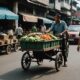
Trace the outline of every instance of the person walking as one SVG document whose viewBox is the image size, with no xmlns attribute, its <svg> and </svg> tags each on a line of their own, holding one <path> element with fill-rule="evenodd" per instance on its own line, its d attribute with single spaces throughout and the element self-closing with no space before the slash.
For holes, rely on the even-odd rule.
<svg viewBox="0 0 80 80">
<path fill-rule="evenodd" d="M 45 33 L 46 29 L 46 27 L 44 23 L 41 25 L 41 32 L 44 33 Z"/>
<path fill-rule="evenodd" d="M 32 27 L 31 32 L 37 32 L 38 31 L 35 23 Z"/>
<path fill-rule="evenodd" d="M 41 19 L 39 19 L 38 22 L 39 32 L 45 33 L 46 29 L 46 25 L 45 25 L 43 20 Z"/>
<path fill-rule="evenodd" d="M 15 33 L 18 39 L 20 39 L 21 38 L 23 34 L 23 30 L 21 26 L 21 24 L 17 29 L 16 27 Z"/>
<path fill-rule="evenodd" d="M 79 33 L 79 38 L 78 42 L 77 51 L 80 51 L 80 31 Z"/>
<path fill-rule="evenodd" d="M 67 25 L 65 21 L 61 20 L 61 16 L 58 12 L 54 17 L 54 21 L 55 19 L 54 23 L 52 23 L 51 27 L 45 32 L 49 32 L 52 31 L 54 35 L 59 36 L 60 36 L 67 32 Z M 64 65 L 62 66 L 66 67 L 67 66 L 66 61 L 67 63 L 67 56 L 65 52 L 64 47 L 62 47 L 63 51 L 62 49 L 62 53 L 64 60 Z M 64 41 L 62 39 L 62 44 L 64 44 Z"/>
</svg>

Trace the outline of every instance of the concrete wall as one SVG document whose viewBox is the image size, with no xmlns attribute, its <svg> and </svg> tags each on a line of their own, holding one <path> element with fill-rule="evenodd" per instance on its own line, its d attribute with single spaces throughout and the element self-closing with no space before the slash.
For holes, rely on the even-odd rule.
<svg viewBox="0 0 80 80">
<path fill-rule="evenodd" d="M 55 9 L 60 10 L 61 10 L 61 3 L 57 0 L 55 0 Z"/>
<path fill-rule="evenodd" d="M 13 7 L 13 11 L 17 14 L 18 14 L 18 2 L 15 2 Z M 15 20 L 15 25 L 17 29 L 18 26 L 18 20 Z"/>
</svg>

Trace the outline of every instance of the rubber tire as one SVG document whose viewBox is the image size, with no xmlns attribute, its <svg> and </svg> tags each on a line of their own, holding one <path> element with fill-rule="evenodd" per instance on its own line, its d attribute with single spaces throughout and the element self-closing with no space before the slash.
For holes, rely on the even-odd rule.
<svg viewBox="0 0 80 80">
<path fill-rule="evenodd" d="M 55 67 L 56 71 L 59 71 L 61 66 L 63 62 L 63 57 L 61 53 L 57 53 L 56 55 L 55 62 Z"/>
<path fill-rule="evenodd" d="M 10 54 L 11 52 L 11 46 L 9 44 L 6 48 L 6 54 Z"/>
<path fill-rule="evenodd" d="M 27 71 L 29 68 L 31 63 L 31 57 L 30 57 L 29 53 L 26 52 L 23 55 L 21 59 L 21 66 L 22 66 L 23 70 L 26 70 Z M 23 61 L 25 61 L 25 66 Z M 27 60 L 29 60 L 27 61 Z M 27 55 L 27 56 L 26 55 Z M 25 56 L 26 56 L 26 57 Z M 25 58 L 25 59 L 24 59 Z M 25 67 L 26 66 L 26 67 Z"/>
</svg>

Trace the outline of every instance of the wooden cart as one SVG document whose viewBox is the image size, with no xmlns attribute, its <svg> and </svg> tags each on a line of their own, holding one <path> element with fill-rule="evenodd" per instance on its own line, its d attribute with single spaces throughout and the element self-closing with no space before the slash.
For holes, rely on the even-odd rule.
<svg viewBox="0 0 80 80">
<path fill-rule="evenodd" d="M 39 42 L 20 42 L 22 51 L 26 51 L 23 55 L 21 61 L 22 68 L 25 70 L 28 70 L 30 66 L 31 62 L 37 62 L 38 66 L 39 65 L 43 62 L 44 59 L 48 59 L 48 60 L 56 62 L 55 63 L 55 67 L 58 72 L 59 70 L 59 69 L 63 62 L 63 57 L 61 51 L 62 53 L 61 46 L 61 40 L 53 40 L 53 41 Z"/>
<path fill-rule="evenodd" d="M 18 40 L 16 39 L 11 39 L 7 37 L 3 38 L 3 36 L 1 37 L 0 35 L 0 53 L 7 52 L 5 53 L 10 54 L 12 50 L 16 51 L 18 48 Z M 7 35 L 6 34 L 6 36 L 7 36 Z"/>
</svg>

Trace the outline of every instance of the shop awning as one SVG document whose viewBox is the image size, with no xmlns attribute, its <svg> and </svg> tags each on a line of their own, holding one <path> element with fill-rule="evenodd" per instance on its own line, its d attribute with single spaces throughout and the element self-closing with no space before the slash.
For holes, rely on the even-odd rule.
<svg viewBox="0 0 80 80">
<path fill-rule="evenodd" d="M 5 15 L 0 11 L 0 19 L 5 19 Z"/>
<path fill-rule="evenodd" d="M 4 19 L 13 20 L 17 20 L 18 19 L 18 15 L 17 15 L 9 10 L 5 8 L 0 8 L 0 19 Z"/>
<path fill-rule="evenodd" d="M 36 17 L 36 16 L 24 13 L 20 13 L 23 17 L 23 21 L 26 22 L 37 22 L 38 21 L 38 17 Z"/>
<path fill-rule="evenodd" d="M 49 19 L 48 18 L 40 17 L 39 17 L 39 19 L 42 19 L 45 24 L 50 24 L 54 21 Z"/>
</svg>

